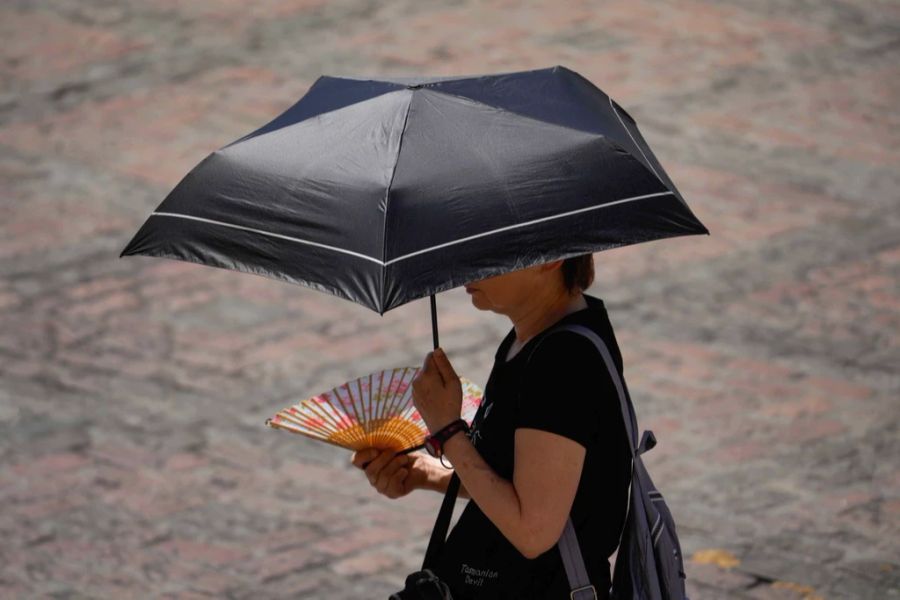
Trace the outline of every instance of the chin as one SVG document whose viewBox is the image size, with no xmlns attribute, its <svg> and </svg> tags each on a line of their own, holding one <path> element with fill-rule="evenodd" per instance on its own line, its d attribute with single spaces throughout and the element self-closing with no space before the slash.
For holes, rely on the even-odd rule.
<svg viewBox="0 0 900 600">
<path fill-rule="evenodd" d="M 486 306 L 481 303 L 476 301 L 473 298 L 472 304 L 475 308 L 481 311 L 489 311 L 493 312 L 497 314 L 506 314 L 499 311 L 492 305 Z"/>
<path fill-rule="evenodd" d="M 477 294 L 472 294 L 471 297 L 471 304 L 476 308 L 480 310 L 487 310 L 489 309 L 485 307 L 481 301 L 476 299 Z"/>
</svg>

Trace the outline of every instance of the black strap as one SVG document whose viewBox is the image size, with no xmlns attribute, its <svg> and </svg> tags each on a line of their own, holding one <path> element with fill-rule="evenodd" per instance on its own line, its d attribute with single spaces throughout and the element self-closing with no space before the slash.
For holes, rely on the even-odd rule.
<svg viewBox="0 0 900 600">
<path fill-rule="evenodd" d="M 443 501 L 440 511 L 436 520 L 428 546 L 424 558 L 422 569 L 430 568 L 435 569 L 445 542 L 455 502 L 460 484 L 460 479 L 454 470 L 451 476 Z"/>
</svg>

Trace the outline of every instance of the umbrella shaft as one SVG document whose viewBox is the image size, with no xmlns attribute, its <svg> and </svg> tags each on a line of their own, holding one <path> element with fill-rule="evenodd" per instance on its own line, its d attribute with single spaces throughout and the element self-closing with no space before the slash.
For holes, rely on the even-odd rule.
<svg viewBox="0 0 900 600">
<path fill-rule="evenodd" d="M 430 298 L 431 298 L 431 309 L 432 323 L 433 339 L 434 349 L 437 349 L 439 346 L 438 331 L 437 320 L 436 299 L 433 293 Z"/>
</svg>

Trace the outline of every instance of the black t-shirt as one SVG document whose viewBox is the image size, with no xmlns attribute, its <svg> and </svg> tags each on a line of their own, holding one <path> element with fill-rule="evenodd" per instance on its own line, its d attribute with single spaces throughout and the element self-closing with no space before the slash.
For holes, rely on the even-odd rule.
<svg viewBox="0 0 900 600">
<path fill-rule="evenodd" d="M 513 327 L 498 347 L 482 403 L 474 418 L 470 440 L 495 473 L 508 480 L 513 480 L 515 429 L 522 426 L 552 432 L 574 440 L 586 448 L 586 456 L 571 515 L 588 574 L 600 599 L 607 598 L 610 581 L 609 556 L 615 551 L 625 515 L 630 471 L 630 456 L 617 391 L 600 353 L 589 339 L 570 331 L 555 332 L 538 345 L 550 327 L 530 339 L 508 363 L 505 359 L 516 334 Z M 526 559 L 487 518 L 474 501 L 469 501 L 448 537 L 436 572 L 450 585 L 455 600 L 493 599 L 568 599 L 569 585 L 557 545 L 534 559 Z M 621 376 L 622 372 L 621 355 L 602 299 L 584 294 L 589 307 L 566 315 L 554 324 L 571 323 L 587 326 L 605 341 Z"/>
</svg>

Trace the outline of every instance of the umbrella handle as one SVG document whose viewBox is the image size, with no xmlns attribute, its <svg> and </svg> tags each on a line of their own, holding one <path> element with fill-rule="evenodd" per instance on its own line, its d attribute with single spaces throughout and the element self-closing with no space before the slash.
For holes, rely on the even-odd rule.
<svg viewBox="0 0 900 600">
<path fill-rule="evenodd" d="M 430 302 L 431 304 L 432 327 L 433 337 L 433 341 L 434 349 L 438 349 L 439 345 L 437 319 L 436 299 L 434 294 L 432 294 Z"/>
</svg>

